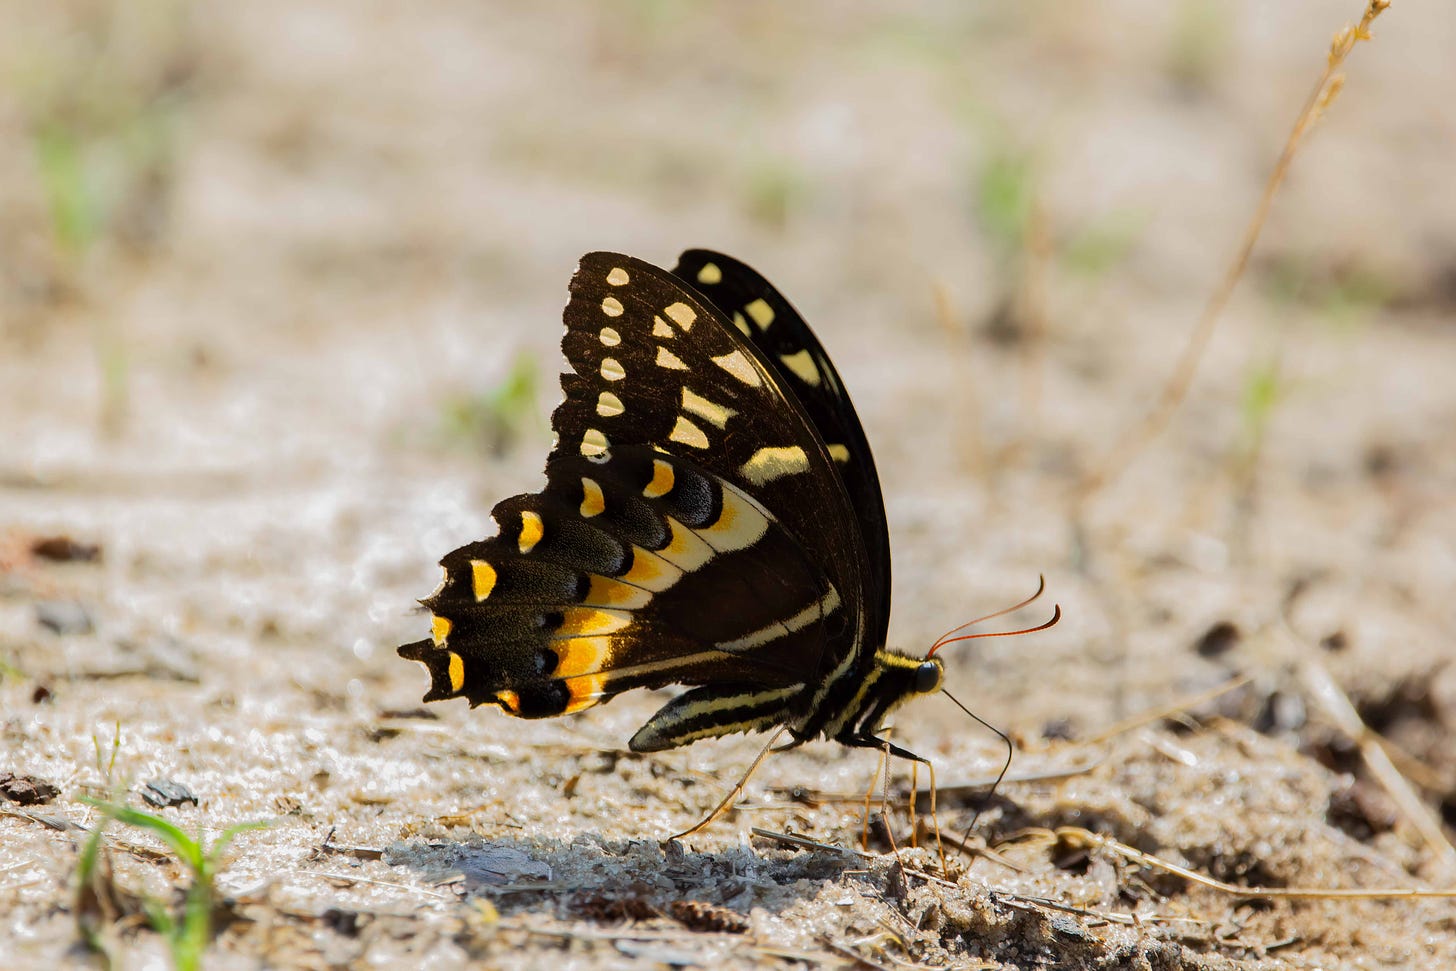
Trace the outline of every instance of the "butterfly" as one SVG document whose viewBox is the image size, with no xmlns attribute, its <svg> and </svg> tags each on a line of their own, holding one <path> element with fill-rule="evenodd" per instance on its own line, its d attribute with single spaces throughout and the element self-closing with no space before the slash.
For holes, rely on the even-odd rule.
<svg viewBox="0 0 1456 971">
<path fill-rule="evenodd" d="M 636 687 L 691 686 L 658 709 L 628 742 L 632 751 L 654 752 L 733 733 L 785 729 L 795 746 L 819 737 L 926 761 L 878 737 L 889 714 L 907 700 L 939 690 L 945 674 L 940 657 L 910 657 L 885 648 L 890 606 L 890 548 L 882 494 L 870 447 L 840 376 L 806 322 L 777 290 L 750 267 L 721 253 L 689 249 L 670 272 L 629 256 L 600 252 L 584 256 L 570 284 L 562 349 L 571 369 L 560 378 L 564 397 L 551 416 L 556 442 L 548 457 L 544 490 L 503 499 L 492 510 L 498 533 L 445 555 L 440 588 L 421 602 L 432 614 L 432 637 L 398 647 L 399 656 L 425 664 L 432 682 L 424 702 L 460 697 L 525 719 L 576 713 Z"/>
</svg>

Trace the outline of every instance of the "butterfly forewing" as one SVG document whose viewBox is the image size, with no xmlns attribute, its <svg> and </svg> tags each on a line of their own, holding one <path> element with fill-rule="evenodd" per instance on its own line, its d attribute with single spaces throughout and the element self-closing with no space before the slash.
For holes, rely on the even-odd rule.
<svg viewBox="0 0 1456 971">
<path fill-rule="evenodd" d="M 697 289 L 665 271 L 629 257 L 599 253 L 585 256 L 571 285 L 563 349 L 573 370 L 561 377 L 565 398 L 551 417 L 558 441 L 548 460 L 546 488 L 496 505 L 497 535 L 446 556 L 446 581 L 426 603 L 435 616 L 433 639 L 400 649 L 431 668 L 433 698 L 463 696 L 529 718 L 579 710 L 628 688 L 678 683 L 707 685 L 677 699 L 633 739 L 634 748 L 662 748 L 712 734 L 755 728 L 802 713 L 830 672 L 843 671 L 864 647 L 866 596 L 876 581 L 846 484 L 853 490 L 879 489 L 865 452 L 869 480 L 845 474 L 790 383 L 799 372 L 775 363 Z M 813 405 L 850 442 L 863 440 L 846 398 L 842 415 L 828 398 Z M 803 350 L 841 394 L 837 376 L 801 321 Z"/>
<path fill-rule="evenodd" d="M 860 526 L 869 574 L 866 585 L 867 637 L 876 646 L 884 643 L 889 617 L 890 575 L 889 539 L 880 484 L 873 458 L 859 419 L 838 372 L 809 326 L 785 297 L 756 271 L 728 255 L 708 250 L 696 249 L 683 252 L 673 273 L 705 295 L 757 349 L 801 403 L 829 453 L 847 491 Z"/>
</svg>

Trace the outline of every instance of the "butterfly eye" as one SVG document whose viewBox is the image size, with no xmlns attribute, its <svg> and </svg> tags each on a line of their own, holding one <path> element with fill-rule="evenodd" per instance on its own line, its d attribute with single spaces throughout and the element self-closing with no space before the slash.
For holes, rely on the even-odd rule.
<svg viewBox="0 0 1456 971">
<path fill-rule="evenodd" d="M 925 661 L 918 666 L 915 673 L 915 691 L 918 695 L 931 693 L 939 689 L 942 678 L 942 669 L 940 665 L 932 661 Z"/>
</svg>

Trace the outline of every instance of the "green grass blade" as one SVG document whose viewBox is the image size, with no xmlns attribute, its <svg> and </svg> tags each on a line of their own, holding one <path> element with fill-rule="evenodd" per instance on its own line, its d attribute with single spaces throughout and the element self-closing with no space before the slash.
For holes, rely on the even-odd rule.
<svg viewBox="0 0 1456 971">
<path fill-rule="evenodd" d="M 215 866 L 218 860 L 229 844 L 239 835 L 245 832 L 270 828 L 274 823 L 269 820 L 263 820 L 243 823 L 228 827 L 221 832 L 215 839 L 207 853 L 207 860 L 210 865 Z"/>
<path fill-rule="evenodd" d="M 199 843 L 174 824 L 159 816 L 119 804 L 83 797 L 81 801 L 100 810 L 110 817 L 124 824 L 149 830 L 165 842 L 180 859 L 196 874 L 201 873 L 206 865 L 206 859 Z"/>
</svg>

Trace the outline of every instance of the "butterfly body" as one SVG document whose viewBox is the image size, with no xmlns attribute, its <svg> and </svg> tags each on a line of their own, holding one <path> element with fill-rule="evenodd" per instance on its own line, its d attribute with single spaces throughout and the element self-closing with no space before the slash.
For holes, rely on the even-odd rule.
<svg viewBox="0 0 1456 971">
<path fill-rule="evenodd" d="M 853 746 L 882 746 L 876 732 L 894 706 L 940 687 L 942 664 L 884 650 L 889 610 L 889 547 L 878 477 L 861 427 L 835 368 L 802 318 L 772 286 L 743 264 L 719 254 L 694 249 L 670 272 L 629 257 L 601 252 L 586 255 L 572 281 L 562 348 L 572 370 L 562 375 L 563 400 L 551 417 L 558 441 L 547 461 L 544 490 L 503 500 L 493 510 L 499 533 L 446 555 L 442 587 L 422 602 L 433 614 L 432 638 L 400 647 L 401 656 L 425 663 L 432 678 L 426 701 L 460 696 L 519 717 L 547 717 L 579 711 L 637 687 L 692 686 L 657 712 L 628 743 L 636 751 L 657 751 L 724 734 L 786 727 L 797 744 L 822 736 Z"/>
</svg>

